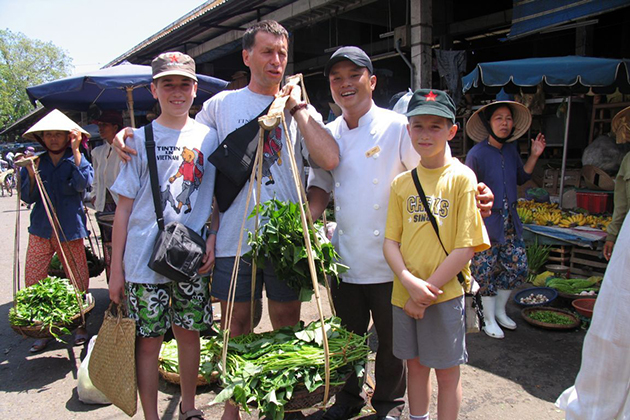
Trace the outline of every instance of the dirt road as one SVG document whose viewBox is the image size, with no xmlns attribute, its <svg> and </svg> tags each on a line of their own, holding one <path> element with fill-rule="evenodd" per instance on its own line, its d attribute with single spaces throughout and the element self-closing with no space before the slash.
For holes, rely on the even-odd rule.
<svg viewBox="0 0 630 420">
<path fill-rule="evenodd" d="M 491 339 L 482 334 L 468 335 L 469 364 L 462 368 L 464 395 L 460 419 L 481 420 L 497 419 L 524 420 L 563 419 L 565 414 L 554 407 L 553 402 L 564 389 L 572 384 L 579 367 L 584 330 L 561 333 L 536 329 L 523 321 L 516 306 L 510 302 L 507 312 L 517 321 L 518 329 L 514 332 L 507 332 L 504 340 Z M 8 321 L 8 312 L 12 304 L 12 285 L 16 204 L 16 197 L 0 197 L 0 227 L 3 239 L 0 243 L 0 391 L 0 417 L 6 418 L 62 420 L 73 419 L 124 419 L 128 417 L 114 406 L 86 405 L 79 401 L 76 390 L 77 370 L 85 353 L 84 347 L 73 347 L 68 344 L 54 343 L 40 354 L 32 355 L 28 352 L 32 340 L 21 337 L 11 330 Z M 105 278 L 103 274 L 91 280 L 91 290 L 96 299 L 96 307 L 88 319 L 88 332 L 96 335 L 108 302 Z M 178 387 L 160 382 L 159 406 L 164 419 L 176 418 L 179 396 Z M 212 388 L 206 387 L 198 390 L 197 405 L 206 412 L 206 419 L 219 419 L 223 406 L 209 406 L 216 394 Z M 22 272 L 28 236 L 27 232 L 29 211 L 20 206 L 20 261 Z M 313 303 L 304 307 L 302 319 L 308 321 L 318 317 Z M 323 412 L 313 409 L 305 412 L 307 419 L 318 420 Z M 265 312 L 259 330 L 269 329 Z M 367 408 L 360 418 L 367 419 L 373 417 Z M 431 408 L 432 418 L 436 418 L 435 400 Z M 246 419 L 258 418 L 255 414 L 242 416 Z M 133 418 L 142 419 L 141 412 Z"/>
</svg>

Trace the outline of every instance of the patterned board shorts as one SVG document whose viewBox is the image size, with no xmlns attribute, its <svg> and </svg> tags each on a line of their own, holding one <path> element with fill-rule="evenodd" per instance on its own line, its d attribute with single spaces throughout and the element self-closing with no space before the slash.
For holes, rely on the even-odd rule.
<svg viewBox="0 0 630 420">
<path fill-rule="evenodd" d="M 164 335 L 171 326 L 175 325 L 188 330 L 201 331 L 208 329 L 212 324 L 213 316 L 209 288 L 209 277 L 196 278 L 191 282 L 173 282 L 155 285 L 126 282 L 126 291 L 130 315 L 136 322 L 136 334 L 140 337 L 158 337 Z"/>
</svg>

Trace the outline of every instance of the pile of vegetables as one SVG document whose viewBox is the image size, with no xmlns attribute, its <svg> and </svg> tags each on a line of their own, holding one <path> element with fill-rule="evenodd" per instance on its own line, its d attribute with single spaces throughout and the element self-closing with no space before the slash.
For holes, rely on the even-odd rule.
<svg viewBox="0 0 630 420">
<path fill-rule="evenodd" d="M 41 325 L 41 329 L 48 329 L 52 336 L 59 340 L 59 332 L 64 335 L 71 332 L 64 326 L 71 323 L 73 317 L 80 313 L 80 309 L 76 294 L 83 296 L 84 292 L 76 292 L 69 280 L 55 277 L 47 277 L 39 282 L 16 293 L 16 302 L 9 312 L 9 321 L 12 326 L 28 326 Z"/>
<path fill-rule="evenodd" d="M 254 259 L 259 266 L 263 266 L 266 261 L 270 261 L 273 265 L 276 276 L 284 281 L 293 289 L 300 292 L 300 301 L 310 301 L 313 290 L 300 215 L 299 204 L 273 199 L 256 206 L 250 218 L 258 212 L 261 218 L 261 225 L 256 236 L 250 231 L 248 243 L 252 249 L 245 255 Z M 339 257 L 332 244 L 318 232 L 308 231 L 318 280 L 323 285 L 328 274 L 337 280 L 340 274 L 347 271 L 348 267 L 338 262 Z M 319 245 L 314 241 L 316 233 Z"/>
<path fill-rule="evenodd" d="M 551 278 L 546 281 L 546 285 L 559 291 L 560 292 L 573 295 L 579 295 L 581 292 L 598 291 L 600 287 L 599 284 L 603 277 L 593 276 L 587 279 L 577 279 Z"/>
<path fill-rule="evenodd" d="M 321 321 L 315 321 L 305 327 L 301 323 L 293 327 L 287 327 L 267 333 L 243 335 L 229 339 L 226 366 L 219 366 L 221 374 L 220 379 L 224 389 L 216 396 L 215 403 L 231 399 L 249 412 L 251 406 L 260 410 L 260 415 L 272 420 L 279 420 L 283 418 L 285 404 L 292 399 L 295 392 L 305 388 L 311 393 L 325 384 L 325 355 L 321 325 Z M 362 336 L 351 333 L 342 328 L 339 318 L 333 317 L 324 322 L 328 341 L 330 358 L 330 387 L 342 384 L 353 371 L 362 377 L 369 349 L 366 336 Z M 213 355 L 215 360 L 221 360 L 223 345 L 222 333 L 206 343 L 204 350 Z M 200 372 L 208 379 L 212 372 L 204 364 Z"/>
<path fill-rule="evenodd" d="M 179 374 L 179 367 L 177 341 L 174 339 L 162 343 L 159 355 L 159 366 L 166 372 Z M 207 344 L 209 340 L 201 336 L 200 341 L 200 372 L 202 366 L 206 373 L 205 379 L 209 379 L 216 380 L 218 373 L 214 356 L 208 350 Z"/>
<path fill-rule="evenodd" d="M 568 315 L 552 311 L 536 311 L 529 314 L 530 318 L 543 323 L 558 325 L 569 325 L 573 323 L 574 319 Z"/>
<path fill-rule="evenodd" d="M 100 269 L 99 265 L 102 261 L 87 247 L 85 247 L 86 257 L 87 261 L 88 269 L 92 277 L 93 271 Z M 63 272 L 64 271 L 62 263 L 57 253 L 56 252 L 53 256 L 49 265 L 49 270 L 52 270 L 56 272 Z"/>
</svg>

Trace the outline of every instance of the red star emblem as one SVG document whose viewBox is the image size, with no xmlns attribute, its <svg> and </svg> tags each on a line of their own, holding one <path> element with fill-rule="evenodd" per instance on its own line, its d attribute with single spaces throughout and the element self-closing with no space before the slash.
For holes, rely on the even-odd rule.
<svg viewBox="0 0 630 420">
<path fill-rule="evenodd" d="M 170 57 L 171 61 L 169 62 L 174 63 L 178 63 L 178 56 L 176 55 L 171 55 Z"/>
<path fill-rule="evenodd" d="M 431 91 L 430 92 L 430 93 L 425 96 L 427 102 L 428 101 L 436 101 L 436 97 L 438 96 Z"/>
</svg>

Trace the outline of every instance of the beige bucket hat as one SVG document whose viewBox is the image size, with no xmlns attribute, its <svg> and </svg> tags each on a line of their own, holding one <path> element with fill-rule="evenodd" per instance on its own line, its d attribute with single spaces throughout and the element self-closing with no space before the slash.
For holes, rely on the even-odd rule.
<svg viewBox="0 0 630 420">
<path fill-rule="evenodd" d="M 623 143 L 630 142 L 630 107 L 626 107 L 615 115 L 611 122 L 612 130 L 616 135 L 616 143 Z"/>
<path fill-rule="evenodd" d="M 77 130 L 89 139 L 90 134 L 60 111 L 56 109 L 54 109 L 30 128 L 22 136 L 28 140 L 37 141 L 43 145 L 43 131 L 66 131 Z"/>
<path fill-rule="evenodd" d="M 481 142 L 489 137 L 489 133 L 482 119 L 486 120 L 485 111 L 488 107 L 494 107 L 501 104 L 508 105 L 511 110 L 514 123 L 514 130 L 510 138 L 507 139 L 506 142 L 511 142 L 523 136 L 528 130 L 532 121 L 531 113 L 525 106 L 517 102 L 511 101 L 497 101 L 486 105 L 477 110 L 470 118 L 466 125 L 466 134 L 473 140 L 477 142 Z"/>
</svg>

